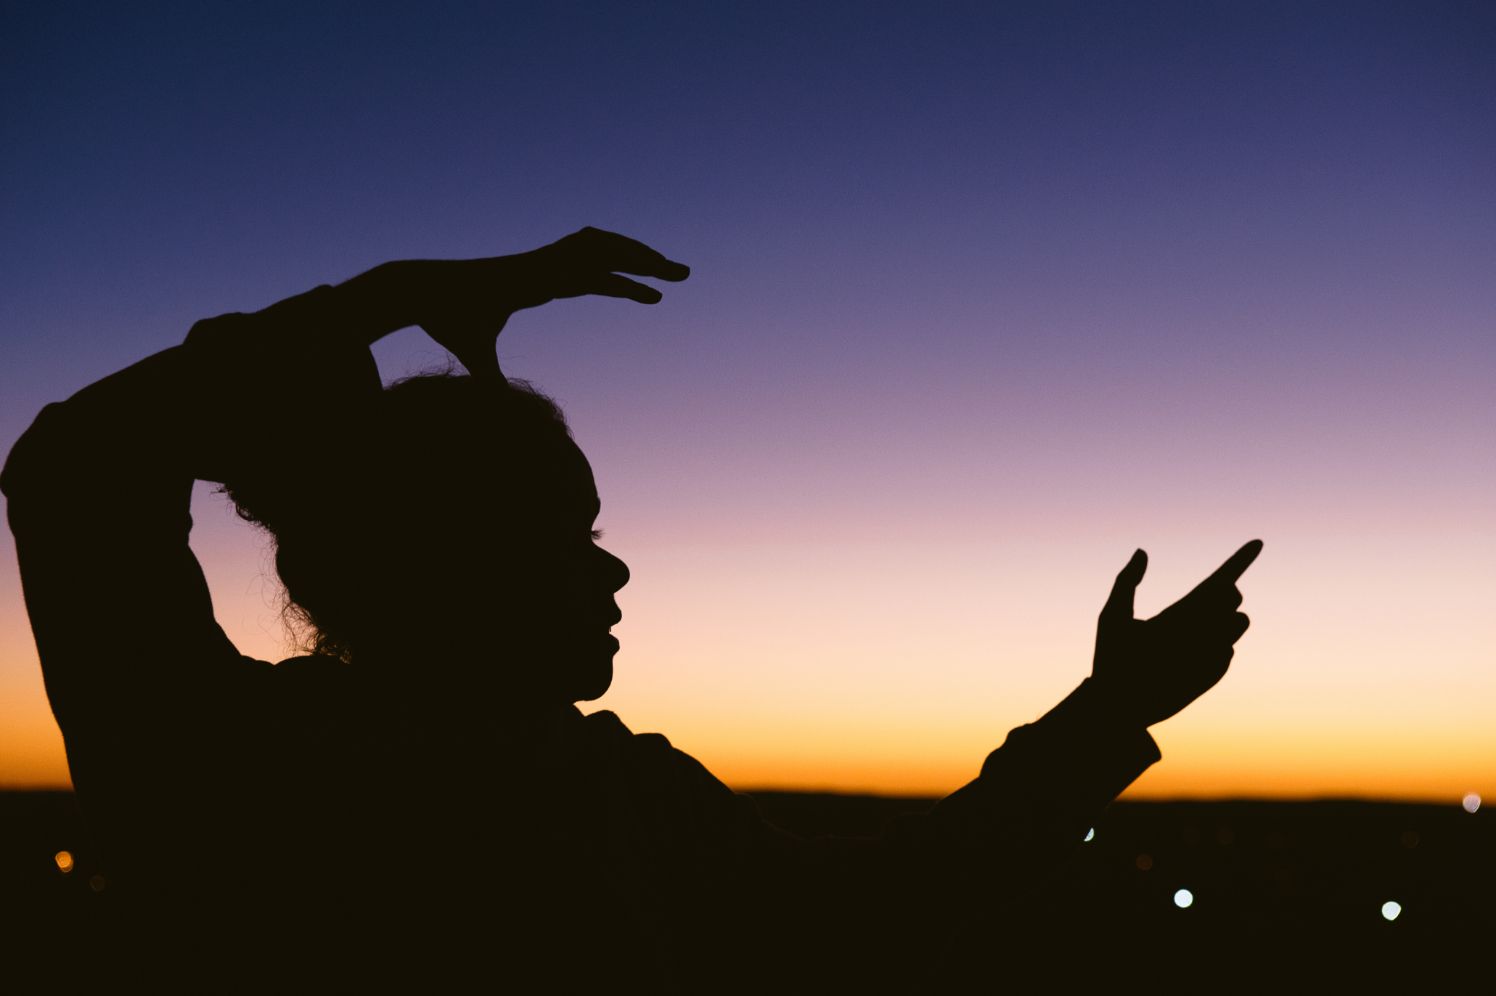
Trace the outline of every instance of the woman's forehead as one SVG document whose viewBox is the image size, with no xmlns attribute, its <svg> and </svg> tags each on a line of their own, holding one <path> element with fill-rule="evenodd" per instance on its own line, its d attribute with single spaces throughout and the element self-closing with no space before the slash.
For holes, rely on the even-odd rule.
<svg viewBox="0 0 1496 996">
<path fill-rule="evenodd" d="M 569 436 L 557 434 L 554 439 L 529 451 L 523 460 L 499 461 L 498 473 L 507 479 L 500 482 L 500 486 L 523 501 L 527 496 L 541 504 L 569 514 L 584 515 L 590 519 L 599 511 L 600 501 L 592 469 L 583 452 Z"/>
</svg>

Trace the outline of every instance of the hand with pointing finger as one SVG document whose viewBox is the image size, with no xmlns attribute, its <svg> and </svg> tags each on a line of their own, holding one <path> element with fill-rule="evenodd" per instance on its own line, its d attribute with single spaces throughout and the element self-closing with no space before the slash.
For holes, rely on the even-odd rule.
<svg viewBox="0 0 1496 996">
<path fill-rule="evenodd" d="M 1099 619 L 1092 680 L 1120 710 L 1122 719 L 1145 727 L 1171 717 L 1218 682 L 1225 673 L 1234 654 L 1233 645 L 1248 628 L 1249 618 L 1238 610 L 1243 598 L 1235 583 L 1262 550 L 1262 541 L 1254 540 L 1241 547 L 1224 564 L 1182 598 L 1147 621 L 1133 617 L 1134 593 L 1147 567 L 1147 555 L 1139 549 L 1118 576 Z"/>
</svg>

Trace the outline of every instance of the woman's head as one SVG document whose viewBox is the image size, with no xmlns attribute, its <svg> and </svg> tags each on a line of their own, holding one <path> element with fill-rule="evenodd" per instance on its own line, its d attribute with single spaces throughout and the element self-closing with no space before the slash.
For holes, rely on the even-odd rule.
<svg viewBox="0 0 1496 996">
<path fill-rule="evenodd" d="M 519 381 L 505 389 L 460 375 L 411 377 L 378 393 L 338 439 L 317 442 L 311 462 L 270 480 L 234 482 L 227 488 L 242 516 L 264 526 L 275 538 L 277 567 L 295 616 L 307 626 L 314 650 L 344 658 L 430 668 L 440 658 L 490 670 L 487 675 L 522 696 L 571 701 L 599 697 L 611 682 L 611 659 L 618 646 L 607 630 L 619 617 L 613 595 L 629 578 L 623 563 L 596 545 L 593 530 L 599 503 L 590 469 L 555 403 Z"/>
</svg>

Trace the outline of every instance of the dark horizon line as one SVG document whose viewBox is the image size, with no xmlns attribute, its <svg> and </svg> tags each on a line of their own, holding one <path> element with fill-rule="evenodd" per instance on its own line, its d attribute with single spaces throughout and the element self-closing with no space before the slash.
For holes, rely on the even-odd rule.
<svg viewBox="0 0 1496 996">
<path fill-rule="evenodd" d="M 1111 805 L 1221 805 L 1244 804 L 1279 805 L 1388 805 L 1449 806 L 1460 807 L 1463 799 L 1444 796 L 1410 796 L 1324 795 L 1304 796 L 1256 795 L 1118 797 Z M 933 795 L 755 786 L 751 787 L 733 787 L 736 793 L 751 796 L 778 796 L 817 797 L 829 799 L 864 799 L 897 802 L 933 804 L 945 796 Z M 9 786 L 0 784 L 0 796 L 28 795 L 75 795 L 75 790 L 69 786 Z"/>
</svg>

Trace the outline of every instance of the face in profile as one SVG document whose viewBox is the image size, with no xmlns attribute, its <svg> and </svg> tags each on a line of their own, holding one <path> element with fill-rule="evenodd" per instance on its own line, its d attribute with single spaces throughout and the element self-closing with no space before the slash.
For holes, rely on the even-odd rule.
<svg viewBox="0 0 1496 996">
<path fill-rule="evenodd" d="M 528 698 L 572 702 L 599 698 L 611 685 L 613 657 L 620 645 L 610 630 L 622 617 L 614 595 L 630 579 L 626 564 L 600 546 L 596 523 L 600 506 L 591 468 L 578 447 L 561 432 L 517 457 L 514 452 L 469 495 L 455 496 L 443 526 L 452 539 L 442 547 L 442 561 L 424 594 L 433 617 L 454 641 L 453 651 L 481 666 L 495 666 L 499 683 Z"/>
<path fill-rule="evenodd" d="M 612 682 L 613 658 L 620 646 L 610 629 L 622 619 L 615 595 L 630 579 L 626 564 L 601 546 L 596 524 L 601 507 L 591 469 L 580 449 L 568 438 L 560 441 L 550 465 L 539 468 L 531 505 L 516 523 L 521 532 L 510 545 L 520 586 L 509 593 L 516 610 L 507 614 L 508 641 L 520 651 L 517 661 L 532 661 L 536 668 L 559 681 L 558 690 L 567 701 L 593 700 L 605 693 Z"/>
<path fill-rule="evenodd" d="M 413 377 L 382 392 L 344 444 L 320 464 L 299 465 L 269 488 L 236 487 L 232 493 L 241 514 L 275 533 L 278 570 L 290 596 L 317 632 L 317 651 L 384 667 L 433 669 L 433 678 L 455 667 L 467 688 L 523 708 L 596 699 L 609 688 L 618 643 L 609 630 L 622 618 L 614 595 L 630 578 L 625 564 L 597 545 L 598 495 L 589 463 L 572 440 L 559 408 L 524 385 L 498 392 L 463 377 Z"/>
</svg>

